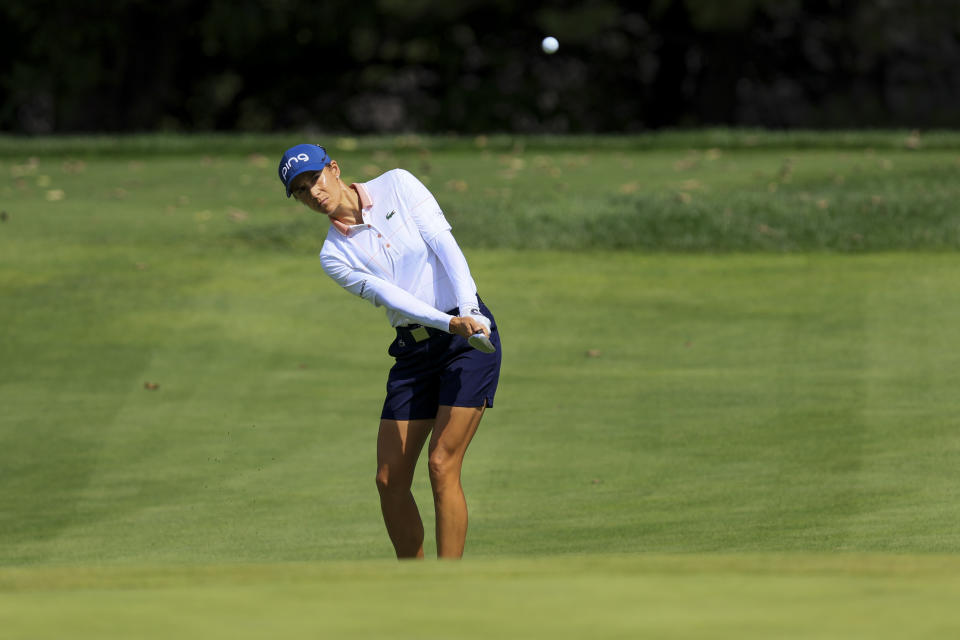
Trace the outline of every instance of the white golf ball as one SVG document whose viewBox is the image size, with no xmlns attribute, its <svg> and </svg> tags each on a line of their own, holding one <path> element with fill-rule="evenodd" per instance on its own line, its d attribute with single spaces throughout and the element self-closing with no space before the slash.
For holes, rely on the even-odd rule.
<svg viewBox="0 0 960 640">
<path fill-rule="evenodd" d="M 548 54 L 552 54 L 556 52 L 559 47 L 559 42 L 555 37 L 549 36 L 543 39 L 541 45 L 544 52 Z"/>
</svg>

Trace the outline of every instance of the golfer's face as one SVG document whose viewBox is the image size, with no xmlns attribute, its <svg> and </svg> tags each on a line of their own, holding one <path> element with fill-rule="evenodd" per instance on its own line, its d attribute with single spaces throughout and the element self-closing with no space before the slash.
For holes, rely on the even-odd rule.
<svg viewBox="0 0 960 640">
<path fill-rule="evenodd" d="M 302 173 L 295 178 L 291 186 L 291 193 L 298 201 L 315 211 L 328 215 L 334 212 L 339 205 L 339 183 L 335 174 L 335 165 L 331 163 L 321 171 L 310 171 Z"/>
</svg>

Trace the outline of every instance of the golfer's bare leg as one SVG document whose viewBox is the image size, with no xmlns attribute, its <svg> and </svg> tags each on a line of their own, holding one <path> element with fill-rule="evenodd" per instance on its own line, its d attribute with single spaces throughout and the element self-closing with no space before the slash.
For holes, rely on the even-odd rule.
<svg viewBox="0 0 960 640">
<path fill-rule="evenodd" d="M 429 471 L 435 501 L 437 546 L 438 558 L 460 558 L 463 554 L 468 520 L 467 507 L 460 480 L 464 455 L 478 427 L 485 407 L 461 407 L 439 406 L 429 447 Z"/>
<path fill-rule="evenodd" d="M 389 536 L 394 546 L 398 558 L 423 558 L 423 550 L 424 528 L 411 489 L 416 462 L 433 425 L 434 420 L 415 420 L 411 421 L 381 420 L 377 445 L 377 468 L 376 481 L 380 497 L 381 509 Z"/>
</svg>

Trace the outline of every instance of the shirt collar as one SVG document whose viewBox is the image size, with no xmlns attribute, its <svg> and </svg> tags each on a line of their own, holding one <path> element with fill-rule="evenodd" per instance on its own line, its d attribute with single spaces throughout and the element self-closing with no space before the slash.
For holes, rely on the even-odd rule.
<svg viewBox="0 0 960 640">
<path fill-rule="evenodd" d="M 358 193 L 361 210 L 361 218 L 363 212 L 371 208 L 374 203 L 363 183 L 353 183 L 349 186 Z M 331 219 L 333 226 L 343 235 L 349 237 L 351 226 L 344 223 L 336 219 Z"/>
<path fill-rule="evenodd" d="M 356 190 L 359 196 L 362 211 L 371 208 L 374 203 L 367 190 L 364 183 L 352 183 L 350 186 Z"/>
</svg>

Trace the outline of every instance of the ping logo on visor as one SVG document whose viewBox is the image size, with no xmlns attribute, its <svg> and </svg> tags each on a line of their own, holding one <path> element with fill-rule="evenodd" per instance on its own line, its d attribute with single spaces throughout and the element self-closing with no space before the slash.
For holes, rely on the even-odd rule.
<svg viewBox="0 0 960 640">
<path fill-rule="evenodd" d="M 281 179 L 286 180 L 287 174 L 289 170 L 294 163 L 301 162 L 309 162 L 310 158 L 306 153 L 301 153 L 288 159 L 286 163 L 282 166 L 281 171 Z"/>
<path fill-rule="evenodd" d="M 311 144 L 299 144 L 287 150 L 282 156 L 278 169 L 279 178 L 286 188 L 287 197 L 291 197 L 291 184 L 296 176 L 307 171 L 321 171 L 332 161 L 324 147 Z"/>
</svg>

